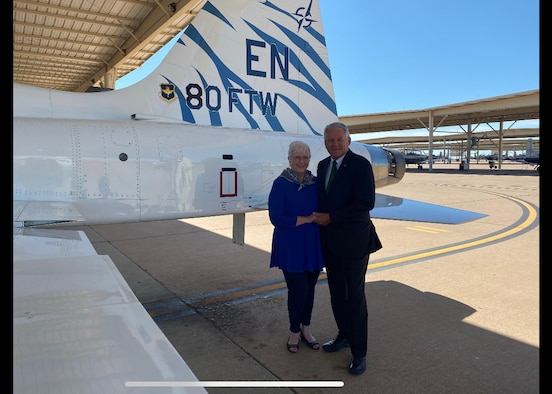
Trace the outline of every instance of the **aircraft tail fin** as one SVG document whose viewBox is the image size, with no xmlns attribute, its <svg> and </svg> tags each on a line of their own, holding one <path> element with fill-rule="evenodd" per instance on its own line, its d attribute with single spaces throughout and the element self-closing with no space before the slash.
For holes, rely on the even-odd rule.
<svg viewBox="0 0 552 394">
<path fill-rule="evenodd" d="M 212 0 L 207 2 L 166 56 L 157 69 L 138 84 L 145 94 L 152 97 L 154 115 L 175 118 L 194 124 L 316 134 L 320 132 L 326 124 L 337 119 L 336 106 L 318 0 L 231 1 L 223 0 Z"/>
<path fill-rule="evenodd" d="M 202 125 L 274 131 L 306 135 L 320 135 L 325 125 L 338 119 L 320 8 L 317 0 L 211 0 L 206 3 L 157 67 L 145 78 L 123 89 L 90 93 L 81 93 L 54 91 L 32 87 L 14 86 L 14 102 L 26 104 L 14 109 L 14 116 L 19 116 L 147 121 L 151 119 Z"/>
</svg>

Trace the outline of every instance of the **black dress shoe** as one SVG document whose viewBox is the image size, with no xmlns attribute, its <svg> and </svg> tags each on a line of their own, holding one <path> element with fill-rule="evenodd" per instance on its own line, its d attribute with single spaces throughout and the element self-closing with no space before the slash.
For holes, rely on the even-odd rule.
<svg viewBox="0 0 552 394">
<path fill-rule="evenodd" d="M 348 368 L 349 372 L 356 375 L 364 373 L 366 369 L 366 357 L 353 357 L 353 358 Z"/>
<path fill-rule="evenodd" d="M 324 343 L 322 347 L 324 351 L 329 352 L 336 352 L 340 350 L 345 347 L 349 347 L 349 341 L 345 338 L 342 337 L 338 335 L 337 337 L 325 343 Z"/>
</svg>

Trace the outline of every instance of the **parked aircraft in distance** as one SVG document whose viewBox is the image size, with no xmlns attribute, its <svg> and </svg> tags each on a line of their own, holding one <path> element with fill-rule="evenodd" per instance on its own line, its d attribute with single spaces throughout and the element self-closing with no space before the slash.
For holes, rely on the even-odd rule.
<svg viewBox="0 0 552 394">
<path fill-rule="evenodd" d="M 405 149 L 399 149 L 399 151 L 403 154 L 405 161 L 406 165 L 413 164 L 417 164 L 420 168 L 422 163 L 426 163 L 428 160 L 429 156 L 419 149 L 407 148 L 403 148 Z"/>
<path fill-rule="evenodd" d="M 108 256 L 98 256 L 83 231 L 56 230 L 56 224 L 76 223 L 81 225 L 148 221 L 234 214 L 234 242 L 243 244 L 245 213 L 267 208 L 268 195 L 274 179 L 288 166 L 287 152 L 290 141 L 302 140 L 311 146 L 311 170 L 315 170 L 318 161 L 327 156 L 322 134 L 325 125 L 338 119 L 318 0 L 229 1 L 211 0 L 207 2 L 153 73 L 132 86 L 119 90 L 85 93 L 65 92 L 18 84 L 13 85 L 13 146 L 14 370 L 13 392 L 74 392 L 85 386 L 87 392 L 135 392 L 127 381 L 197 380 L 191 371 L 144 309 Z M 352 141 L 350 149 L 371 161 L 377 189 L 400 182 L 405 172 L 405 158 L 400 152 Z M 167 392 L 162 388 L 148 388 L 148 393 Z M 386 217 L 382 210 L 377 217 Z"/>
<path fill-rule="evenodd" d="M 528 138 L 526 145 L 526 149 L 524 154 L 517 154 L 513 156 L 509 156 L 503 155 L 501 160 L 513 160 L 517 162 L 533 164 L 535 165 L 535 169 L 539 170 L 540 164 L 540 152 L 533 149 L 533 142 L 532 138 Z M 498 160 L 498 153 L 491 153 L 493 154 L 483 157 L 491 162 Z"/>
<path fill-rule="evenodd" d="M 529 138 L 527 142 L 525 155 L 523 158 L 524 161 L 531 164 L 535 164 L 537 170 L 540 170 L 540 151 L 535 151 L 533 148 L 533 142 L 532 138 Z"/>
</svg>

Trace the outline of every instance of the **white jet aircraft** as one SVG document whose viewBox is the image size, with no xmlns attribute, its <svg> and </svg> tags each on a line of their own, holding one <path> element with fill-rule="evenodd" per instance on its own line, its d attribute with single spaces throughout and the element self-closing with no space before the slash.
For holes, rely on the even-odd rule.
<svg viewBox="0 0 552 394">
<path fill-rule="evenodd" d="M 133 222 L 236 214 L 235 242 L 243 243 L 244 214 L 267 206 L 267 199 L 273 180 L 288 166 L 287 147 L 292 140 L 306 141 L 312 150 L 311 166 L 314 174 L 317 162 L 327 155 L 322 134 L 325 125 L 338 119 L 320 9 L 317 0 L 208 0 L 155 71 L 139 82 L 122 90 L 88 93 L 65 92 L 17 84 L 13 88 L 13 302 L 13 392 L 134 392 L 128 382 L 155 381 L 194 381 L 196 377 L 144 309 L 107 255 L 99 257 L 82 231 L 55 230 L 55 225 L 73 222 L 81 224 Z M 402 154 L 353 141 L 351 149 L 372 161 L 377 189 L 400 181 L 406 169 Z M 203 388 L 173 388 L 173 392 L 204 392 Z M 166 388 L 149 387 L 147 393 L 165 392 Z"/>
<path fill-rule="evenodd" d="M 287 147 L 292 140 L 304 140 L 312 150 L 311 169 L 315 171 L 317 162 L 328 155 L 321 135 L 325 125 L 338 119 L 330 70 L 318 2 L 313 0 L 267 2 L 249 1 L 208 1 L 155 71 L 138 83 L 120 90 L 90 93 L 66 92 L 15 84 L 13 91 L 13 180 L 14 222 L 23 226 L 74 221 L 84 224 L 145 221 L 243 213 L 266 207 L 268 194 L 273 181 L 287 165 Z M 404 173 L 403 155 L 353 141 L 351 149 L 371 160 L 377 188 L 400 181 Z"/>
</svg>

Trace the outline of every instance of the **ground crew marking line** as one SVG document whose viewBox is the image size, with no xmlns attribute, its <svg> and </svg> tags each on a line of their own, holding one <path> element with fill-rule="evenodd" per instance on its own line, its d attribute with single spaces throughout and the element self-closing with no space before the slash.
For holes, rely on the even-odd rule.
<svg viewBox="0 0 552 394">
<path fill-rule="evenodd" d="M 425 260 L 442 256 L 452 253 L 456 253 L 476 247 L 481 247 L 493 243 L 503 241 L 516 235 L 520 235 L 533 226 L 537 225 L 538 214 L 537 209 L 531 204 L 520 199 L 502 194 L 498 193 L 488 193 L 511 200 L 522 206 L 526 213 L 519 219 L 521 223 L 516 225 L 515 223 L 505 231 L 496 233 L 469 241 L 451 245 L 446 247 L 441 247 L 431 250 L 410 254 L 377 262 L 369 262 L 368 271 L 380 268 L 421 260 Z M 283 281 L 253 288 L 244 289 L 242 288 L 229 291 L 222 294 L 210 295 L 206 295 L 199 300 L 196 298 L 188 300 L 183 300 L 186 304 L 193 308 L 198 308 L 210 306 L 216 304 L 221 305 L 231 302 L 236 302 L 253 298 L 267 297 L 267 293 L 278 293 L 286 290 L 286 283 Z M 434 232 L 436 233 L 449 231 L 420 225 L 408 228 L 418 231 Z M 326 273 L 322 272 L 319 277 L 319 281 L 327 279 Z"/>
<path fill-rule="evenodd" d="M 406 229 L 417 231 L 420 231 L 434 234 L 448 232 L 448 230 L 435 228 L 423 226 L 416 226 L 412 227 L 406 227 Z"/>
</svg>

